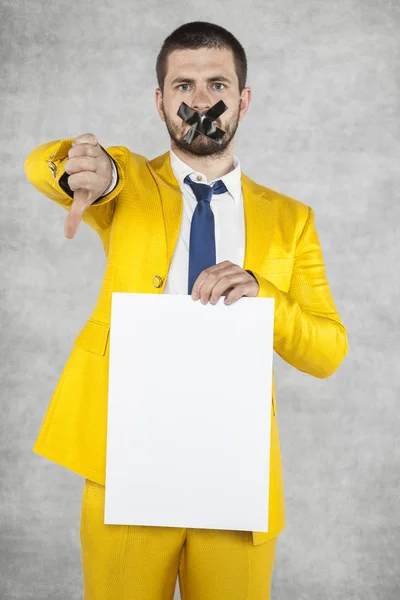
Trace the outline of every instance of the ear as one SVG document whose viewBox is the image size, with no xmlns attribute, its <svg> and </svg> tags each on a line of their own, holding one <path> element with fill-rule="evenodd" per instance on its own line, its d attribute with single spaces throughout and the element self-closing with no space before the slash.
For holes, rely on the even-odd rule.
<svg viewBox="0 0 400 600">
<path fill-rule="evenodd" d="M 163 97 L 162 92 L 160 88 L 156 88 L 155 95 L 156 107 L 159 114 L 161 120 L 165 122 L 165 120 L 163 112 Z"/>
<path fill-rule="evenodd" d="M 249 107 L 251 100 L 251 95 L 252 93 L 250 88 L 246 87 L 247 88 L 244 88 L 241 95 L 240 104 L 240 113 L 239 120 L 241 120 L 245 115 L 249 108 Z"/>
</svg>

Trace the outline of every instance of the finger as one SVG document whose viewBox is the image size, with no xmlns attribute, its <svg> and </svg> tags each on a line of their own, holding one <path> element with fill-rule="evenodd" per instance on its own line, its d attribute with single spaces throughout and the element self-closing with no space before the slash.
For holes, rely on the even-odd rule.
<svg viewBox="0 0 400 600">
<path fill-rule="evenodd" d="M 74 237 L 81 221 L 84 213 L 88 205 L 87 202 L 87 198 L 88 194 L 87 190 L 79 190 L 74 193 L 74 200 L 66 220 L 64 228 L 65 236 L 70 239 Z"/>
<path fill-rule="evenodd" d="M 243 271 L 239 273 L 235 273 L 228 275 L 224 277 L 216 283 L 210 291 L 209 298 L 210 303 L 215 304 L 219 299 L 223 295 L 227 295 L 229 291 L 236 287 L 245 284 L 247 281 L 247 274 L 243 274 Z M 203 296 L 203 291 L 201 291 L 201 299 Z"/>
<path fill-rule="evenodd" d="M 240 267 L 231 263 L 229 264 L 231 265 L 218 268 L 215 268 L 217 265 L 203 271 L 199 276 L 194 285 L 195 291 L 192 290 L 192 295 L 194 300 L 200 299 L 203 304 L 205 304 L 209 301 L 212 290 L 218 281 L 219 281 L 228 275 L 234 274 Z"/>
<path fill-rule="evenodd" d="M 87 134 L 82 134 L 76 137 L 74 141 L 75 142 L 75 146 L 79 144 L 86 143 L 88 143 L 94 146 L 96 146 L 98 143 L 97 137 L 94 134 L 90 133 L 85 133 Z"/>
<path fill-rule="evenodd" d="M 93 185 L 93 183 L 97 183 L 93 180 L 96 178 L 96 174 L 92 171 L 82 171 L 77 173 L 73 174 L 68 177 L 68 184 L 71 190 L 74 191 L 81 189 L 89 190 Z"/>
<path fill-rule="evenodd" d="M 234 266 L 240 269 L 239 265 L 235 265 L 230 261 L 224 261 L 205 269 L 201 272 L 196 280 L 193 285 L 191 295 L 194 300 L 198 300 L 200 296 L 200 291 L 202 286 L 206 280 L 209 274 L 228 268 L 230 266 Z"/>
<path fill-rule="evenodd" d="M 224 267 L 223 269 L 211 270 L 208 272 L 207 276 L 200 285 L 198 292 L 199 297 L 202 303 L 205 304 L 209 301 L 212 293 L 215 289 L 215 298 L 216 302 L 220 296 L 230 287 L 236 282 L 238 277 L 243 281 L 242 277 L 243 271 L 239 266 L 231 263 L 230 266 Z"/>
<path fill-rule="evenodd" d="M 253 286 L 252 282 L 248 283 L 247 282 L 242 284 L 235 286 L 227 295 L 225 299 L 225 304 L 231 304 L 236 301 L 240 298 L 246 296 L 251 293 L 251 290 Z"/>
<path fill-rule="evenodd" d="M 95 146 L 86 143 L 82 143 L 70 148 L 68 152 L 68 157 L 70 158 L 80 156 L 87 156 L 96 158 L 101 155 L 103 151 L 100 145 Z"/>
<path fill-rule="evenodd" d="M 87 171 L 95 172 L 98 165 L 95 158 L 90 156 L 76 156 L 68 159 L 64 166 L 64 170 L 69 174 L 74 174 Z"/>
</svg>

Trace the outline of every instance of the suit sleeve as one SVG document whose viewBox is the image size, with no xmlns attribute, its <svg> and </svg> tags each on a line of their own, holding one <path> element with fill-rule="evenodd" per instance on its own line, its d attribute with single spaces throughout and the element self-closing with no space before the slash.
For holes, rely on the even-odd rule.
<svg viewBox="0 0 400 600">
<path fill-rule="evenodd" d="M 68 173 L 63 169 L 68 159 L 68 153 L 74 138 L 64 140 L 48 142 L 36 148 L 29 154 L 24 163 L 24 167 L 27 178 L 36 189 L 69 212 L 73 201 L 73 193 L 68 184 Z M 115 187 L 107 194 L 99 198 L 87 208 L 82 218 L 89 226 L 99 232 L 108 228 L 111 224 L 118 196 L 124 186 L 125 180 L 124 174 L 127 157 L 124 147 L 116 146 L 106 150 L 102 147 L 114 164 L 117 175 L 117 181 Z"/>
<path fill-rule="evenodd" d="M 327 378 L 335 372 L 345 357 L 348 347 L 346 330 L 340 318 L 334 303 L 326 276 L 322 252 L 314 221 L 314 211 L 308 206 L 308 216 L 303 230 L 297 243 L 292 277 L 289 289 L 287 293 L 280 290 L 270 281 L 253 272 L 260 286 L 258 297 L 271 297 L 275 298 L 274 350 L 287 362 L 299 370 L 320 378 Z"/>
</svg>

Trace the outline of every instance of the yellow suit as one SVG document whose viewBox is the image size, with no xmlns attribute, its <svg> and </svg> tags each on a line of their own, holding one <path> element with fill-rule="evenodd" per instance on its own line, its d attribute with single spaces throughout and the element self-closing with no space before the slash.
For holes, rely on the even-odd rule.
<svg viewBox="0 0 400 600">
<path fill-rule="evenodd" d="M 153 293 L 162 295 L 180 229 L 182 205 L 182 194 L 172 171 L 168 152 L 150 161 L 122 146 L 114 146 L 106 149 L 117 163 L 119 181 L 115 190 L 87 209 L 82 219 L 99 234 L 108 260 L 99 296 L 91 316 L 77 337 L 53 394 L 33 451 L 101 485 L 105 482 L 109 338 L 112 292 Z M 258 297 L 274 297 L 275 304 L 274 350 L 286 361 L 298 369 L 320 378 L 327 378 L 336 371 L 347 351 L 347 337 L 330 292 L 312 209 L 305 204 L 257 184 L 242 173 L 246 243 L 244 268 L 253 271 L 260 286 Z M 42 144 L 27 157 L 24 165 L 28 179 L 40 191 L 68 211 L 73 199 L 58 185 L 73 139 Z M 272 402 L 269 526 L 269 532 L 252 532 L 253 544 L 257 545 L 275 536 L 284 529 L 284 500 L 281 461 L 276 412 L 275 387 L 273 382 Z M 160 385 L 155 374 L 154 385 Z"/>
</svg>

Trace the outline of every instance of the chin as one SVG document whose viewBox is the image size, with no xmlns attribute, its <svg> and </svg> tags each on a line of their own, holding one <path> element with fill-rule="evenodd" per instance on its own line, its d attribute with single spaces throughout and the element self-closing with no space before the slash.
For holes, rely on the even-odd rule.
<svg viewBox="0 0 400 600">
<path fill-rule="evenodd" d="M 194 155 L 199 156 L 210 156 L 219 154 L 225 150 L 227 144 L 223 142 L 220 144 L 218 144 L 209 139 L 205 140 L 206 139 L 201 140 L 199 136 L 191 145 L 181 140 L 179 141 L 178 146 L 182 149 Z"/>
</svg>

